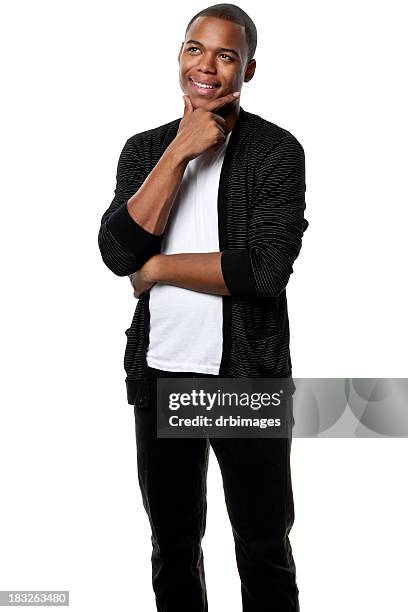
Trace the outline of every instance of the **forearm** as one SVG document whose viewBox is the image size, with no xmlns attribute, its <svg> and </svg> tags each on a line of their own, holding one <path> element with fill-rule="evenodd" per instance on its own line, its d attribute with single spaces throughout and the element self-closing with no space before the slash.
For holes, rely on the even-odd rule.
<svg viewBox="0 0 408 612">
<path fill-rule="evenodd" d="M 122 149 L 117 166 L 115 196 L 102 216 L 98 237 L 98 243 L 103 261 L 111 271 L 120 276 L 132 273 L 139 269 L 156 254 L 160 253 L 164 231 L 160 232 L 160 222 L 156 223 L 153 216 L 150 222 L 146 210 L 151 210 L 153 215 L 160 216 L 162 208 L 169 211 L 177 189 L 182 179 L 185 167 L 178 141 L 173 140 L 149 175 L 144 160 L 143 143 L 134 138 L 129 138 Z M 140 211 L 140 224 L 138 215 L 134 210 Z M 128 205 L 131 200 L 131 215 Z"/>
<path fill-rule="evenodd" d="M 151 281 L 180 287 L 200 292 L 221 295 L 229 295 L 229 292 L 225 284 L 221 268 L 221 252 L 205 253 L 159 254 L 153 257 L 148 263 L 148 275 Z"/>
<path fill-rule="evenodd" d="M 127 202 L 128 211 L 130 215 L 139 225 L 152 234 L 159 235 L 164 232 L 170 212 L 182 180 L 188 162 L 183 156 L 174 140 L 167 148 L 140 188 Z"/>
</svg>

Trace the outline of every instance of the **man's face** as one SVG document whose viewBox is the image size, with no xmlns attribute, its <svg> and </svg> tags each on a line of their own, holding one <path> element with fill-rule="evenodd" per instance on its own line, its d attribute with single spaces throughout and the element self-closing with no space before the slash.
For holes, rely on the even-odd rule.
<svg viewBox="0 0 408 612">
<path fill-rule="evenodd" d="M 255 58 L 250 61 L 247 66 L 248 50 L 244 27 L 232 22 L 213 17 L 205 17 L 201 16 L 194 21 L 187 32 L 178 56 L 179 66 L 179 81 L 183 93 L 189 96 L 194 108 L 204 105 L 207 100 L 222 97 L 228 93 L 241 90 L 243 82 L 251 79 L 255 69 Z M 194 81 L 203 84 L 212 85 L 212 88 L 199 87 Z M 230 104 L 239 106 L 239 100 Z"/>
</svg>

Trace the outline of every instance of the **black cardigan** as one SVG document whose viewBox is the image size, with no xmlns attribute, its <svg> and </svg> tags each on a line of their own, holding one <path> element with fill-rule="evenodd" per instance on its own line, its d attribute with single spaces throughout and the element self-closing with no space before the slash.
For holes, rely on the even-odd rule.
<svg viewBox="0 0 408 612">
<path fill-rule="evenodd" d="M 302 237 L 309 224 L 304 217 L 305 203 L 305 158 L 302 146 L 291 132 L 241 108 L 227 146 L 221 170 L 218 197 L 218 225 L 222 272 L 231 296 L 223 295 L 223 350 L 219 374 L 226 377 L 275 377 L 287 379 L 289 393 L 293 393 L 292 368 L 289 346 L 289 326 L 285 288 L 293 270 L 292 266 L 301 249 Z M 99 247 L 104 264 L 116 275 L 125 276 L 135 272 L 152 256 L 161 250 L 162 235 L 153 235 L 135 222 L 128 212 L 127 201 L 137 191 L 176 135 L 181 118 L 131 136 L 126 142 L 119 158 L 117 169 L 115 196 L 102 217 L 98 237 Z M 124 358 L 128 404 L 147 405 L 148 397 L 146 352 L 149 340 L 149 291 L 139 298 L 130 328 L 126 330 L 127 340 Z"/>
</svg>

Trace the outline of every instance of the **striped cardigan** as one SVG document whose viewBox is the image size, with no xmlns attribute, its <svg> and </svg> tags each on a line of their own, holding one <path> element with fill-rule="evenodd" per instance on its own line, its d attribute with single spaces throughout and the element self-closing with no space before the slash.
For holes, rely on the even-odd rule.
<svg viewBox="0 0 408 612">
<path fill-rule="evenodd" d="M 289 343 L 289 324 L 285 289 L 301 248 L 302 237 L 309 224 L 304 217 L 305 203 L 305 160 L 303 147 L 290 132 L 240 107 L 239 115 L 232 131 L 221 169 L 218 196 L 218 226 L 222 273 L 231 295 L 223 297 L 223 349 L 219 375 L 226 377 L 278 377 L 287 380 L 289 393 L 294 391 Z M 127 200 L 137 191 L 176 135 L 181 117 L 161 126 L 133 135 L 126 142 L 120 155 L 117 168 L 115 196 L 102 216 L 98 237 L 98 243 L 103 262 L 115 275 L 124 276 L 134 273 L 153 255 L 160 252 L 163 235 L 153 235 L 132 219 L 127 208 Z M 125 332 L 127 337 L 124 359 L 128 404 L 146 406 L 149 399 L 146 356 L 150 328 L 149 295 L 148 291 L 138 299 L 131 325 Z"/>
</svg>

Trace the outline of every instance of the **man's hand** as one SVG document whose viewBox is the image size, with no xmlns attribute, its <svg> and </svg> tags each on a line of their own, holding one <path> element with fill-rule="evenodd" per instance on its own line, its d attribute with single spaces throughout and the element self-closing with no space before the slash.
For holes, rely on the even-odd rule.
<svg viewBox="0 0 408 612">
<path fill-rule="evenodd" d="M 194 109 L 191 101 L 188 95 L 183 95 L 184 105 L 184 115 L 180 122 L 177 134 L 171 145 L 171 146 L 179 151 L 184 159 L 188 161 L 195 158 L 202 153 L 211 148 L 215 149 L 220 145 L 224 143 L 226 138 L 225 132 L 226 120 L 214 111 L 224 106 L 229 103 L 236 101 L 239 96 L 240 92 L 233 92 L 217 99 L 208 101 L 204 106 Z"/>
<path fill-rule="evenodd" d="M 156 256 L 153 256 L 137 271 L 129 276 L 134 291 L 133 293 L 135 298 L 139 298 L 142 294 L 148 291 L 154 285 L 156 281 L 153 280 L 153 272 L 155 261 Z"/>
</svg>

